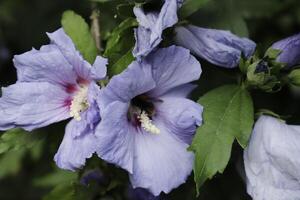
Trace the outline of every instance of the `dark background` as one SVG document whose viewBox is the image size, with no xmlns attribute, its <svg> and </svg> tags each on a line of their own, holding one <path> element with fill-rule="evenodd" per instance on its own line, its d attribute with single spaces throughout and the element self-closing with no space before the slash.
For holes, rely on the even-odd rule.
<svg viewBox="0 0 300 200">
<path fill-rule="evenodd" d="M 71 9 L 81 14 L 88 22 L 92 6 L 90 1 L 78 0 L 0 0 L 0 87 L 11 85 L 16 81 L 16 73 L 12 61 L 13 55 L 20 54 L 29 50 L 33 47 L 38 49 L 41 45 L 49 43 L 45 32 L 52 32 L 60 27 L 60 21 L 63 11 Z M 282 38 L 298 33 L 300 29 L 300 5 L 299 0 L 213 0 L 188 19 L 194 24 L 205 27 L 228 29 L 241 36 L 248 36 L 258 44 L 258 50 L 261 54 L 274 42 Z M 7 155 L 0 155 L 0 200 L 18 199 L 31 200 L 40 199 L 52 190 L 56 185 L 72 178 L 74 174 L 58 170 L 54 165 L 53 157 L 63 136 L 65 122 L 39 130 L 37 134 L 43 135 L 44 141 L 39 150 L 39 155 L 35 158 L 30 151 L 25 151 L 19 155 L 18 151 L 12 151 Z M 236 143 L 233 147 L 232 157 L 228 166 L 223 175 L 217 175 L 213 180 L 209 181 L 202 187 L 199 199 L 208 200 L 245 200 L 250 199 L 246 194 L 243 166 L 242 151 Z M 294 124 L 300 124 L 300 90 L 296 88 L 284 87 L 279 93 L 267 94 L 256 90 L 251 91 L 256 110 L 265 108 L 287 117 L 287 121 Z M 236 76 L 237 70 L 226 70 L 215 67 L 201 60 L 203 72 L 198 88 L 193 96 L 198 97 L 211 89 L 223 84 L 236 82 Z M 118 14 L 115 8 L 116 3 L 95 4 L 100 8 L 101 29 L 103 40 L 107 38 L 112 27 L 122 19 L 122 17 L 113 18 Z M 192 177 L 186 183 L 170 194 L 161 198 L 173 200 L 195 199 L 195 192 Z M 94 199 L 125 199 L 126 187 L 128 181 L 126 175 L 123 183 L 104 197 L 98 194 Z M 113 166 L 105 166 L 109 173 L 113 173 Z M 121 170 L 117 170 L 123 177 L 125 173 Z"/>
</svg>

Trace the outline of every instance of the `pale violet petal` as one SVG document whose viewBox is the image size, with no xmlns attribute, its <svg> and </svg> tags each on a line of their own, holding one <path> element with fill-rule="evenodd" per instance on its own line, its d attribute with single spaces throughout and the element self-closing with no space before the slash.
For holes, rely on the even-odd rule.
<svg viewBox="0 0 300 200">
<path fill-rule="evenodd" d="M 65 86 L 71 84 L 76 84 L 77 77 L 73 70 L 72 66 L 65 58 L 57 47 L 53 45 L 47 45 L 38 50 L 34 49 L 23 54 L 14 56 L 13 60 L 14 64 L 17 69 L 18 81 L 21 82 L 48 82 L 54 84 Z"/>
<path fill-rule="evenodd" d="M 190 54 L 189 50 L 181 47 L 171 46 L 172 47 L 164 48 L 160 49 L 148 55 L 146 59 L 145 58 L 145 63 L 149 63 L 152 68 L 153 78 L 155 80 L 157 87 L 150 91 L 150 95 L 155 97 L 163 94 L 174 88 L 182 85 L 199 79 L 202 72 L 200 63 Z"/>
<path fill-rule="evenodd" d="M 0 119 L 7 119 L 6 121 L 7 123 L 2 124 L 1 120 L 0 129 L 2 129 L 9 125 L 16 127 L 21 127 L 29 131 L 33 129 L 43 127 L 56 122 L 69 118 L 69 112 L 68 103 L 69 97 L 67 93 L 59 87 L 46 82 L 34 83 L 23 83 L 19 82 L 6 88 L 2 88 L 2 96 L 0 100 Z"/>
<path fill-rule="evenodd" d="M 300 33 L 295 35 L 284 39 L 277 42 L 272 45 L 272 48 L 281 50 L 282 51 L 278 58 L 277 59 L 278 62 L 286 63 L 288 67 L 290 67 L 300 64 Z"/>
<path fill-rule="evenodd" d="M 190 145 L 194 135 L 197 127 L 202 124 L 202 117 L 203 107 L 199 104 L 185 98 L 172 97 L 168 95 L 164 97 L 160 97 L 161 103 L 157 102 L 155 105 L 157 113 L 159 120 L 163 122 L 170 132 L 175 135 L 185 143 Z"/>
<path fill-rule="evenodd" d="M 97 56 L 95 61 L 92 67 L 91 71 L 91 75 L 94 80 L 100 80 L 105 79 L 105 78 L 107 74 L 107 67 L 108 61 L 107 59 L 100 56 Z"/>
<path fill-rule="evenodd" d="M 128 68 L 120 74 L 112 77 L 109 83 L 101 92 L 101 96 L 98 103 L 101 107 L 105 107 L 109 103 L 115 101 L 129 102 L 133 98 L 138 95 L 142 94 L 152 89 L 156 86 L 152 76 L 151 66 L 145 63 L 137 62 L 139 61 L 135 61 L 130 64 Z"/>
<path fill-rule="evenodd" d="M 178 19 L 177 15 L 177 11 L 181 4 L 181 2 L 177 0 L 165 0 L 163 5 L 160 11 L 155 11 L 147 12 L 141 7 L 134 7 L 134 13 L 136 16 L 140 26 L 135 32 L 135 37 L 137 41 L 135 47 L 132 54 L 136 57 L 143 57 L 155 49 L 162 40 L 162 36 L 163 30 L 172 26 L 177 23 Z"/>
<path fill-rule="evenodd" d="M 187 152 L 188 145 L 182 142 L 169 132 L 165 125 L 158 120 L 153 122 L 160 130 L 160 134 L 149 134 L 148 132 L 144 132 L 135 135 L 134 160 L 133 172 L 129 177 L 134 188 L 141 187 L 149 190 L 153 195 L 158 196 L 161 192 L 168 193 L 173 189 L 184 183 L 191 172 L 193 167 L 194 156 L 192 152 Z"/>
<path fill-rule="evenodd" d="M 299 156 L 300 150 L 300 131 L 299 127 L 291 126 L 284 123 L 272 117 L 266 116 L 261 116 L 256 123 L 251 137 L 249 145 L 244 152 L 244 159 L 247 178 L 247 190 L 254 200 L 298 200 L 300 197 L 300 160 Z"/>
<path fill-rule="evenodd" d="M 128 103 L 116 102 L 110 104 L 105 108 L 101 109 L 104 111 L 101 114 L 102 118 L 101 122 L 97 128 L 95 133 L 97 138 L 97 153 L 99 157 L 105 160 L 110 163 L 116 164 L 131 173 L 133 170 L 133 166 L 134 138 L 137 133 L 134 127 L 129 124 L 127 117 Z"/>
<path fill-rule="evenodd" d="M 241 57 L 242 52 L 246 58 L 250 57 L 254 52 L 256 45 L 254 42 L 246 38 L 241 38 L 235 35 L 228 31 L 218 30 L 198 27 L 191 25 L 186 26 L 179 26 L 175 28 L 175 43 L 186 48 L 191 50 L 192 53 L 211 63 L 221 67 L 232 68 L 237 66 Z"/>
<path fill-rule="evenodd" d="M 75 138 L 71 136 L 75 134 L 74 133 L 74 132 L 78 132 L 77 126 L 75 124 L 76 122 L 73 118 L 67 125 L 64 137 L 62 142 L 54 158 L 55 161 L 58 167 L 69 170 L 73 171 L 84 166 L 87 158 L 91 158 L 93 154 L 96 150 L 97 145 L 94 133 L 93 131 L 87 132 L 85 134 L 81 134 L 79 133 L 74 135 L 79 135 L 81 135 Z"/>
</svg>

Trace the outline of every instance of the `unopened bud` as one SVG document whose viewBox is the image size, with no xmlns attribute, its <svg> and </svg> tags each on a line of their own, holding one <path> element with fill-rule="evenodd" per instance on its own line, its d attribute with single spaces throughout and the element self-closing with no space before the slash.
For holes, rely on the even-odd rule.
<svg viewBox="0 0 300 200">
<path fill-rule="evenodd" d="M 292 71 L 291 71 L 289 75 L 288 76 L 290 83 L 297 86 L 300 86 L 300 69 L 296 69 Z"/>
</svg>

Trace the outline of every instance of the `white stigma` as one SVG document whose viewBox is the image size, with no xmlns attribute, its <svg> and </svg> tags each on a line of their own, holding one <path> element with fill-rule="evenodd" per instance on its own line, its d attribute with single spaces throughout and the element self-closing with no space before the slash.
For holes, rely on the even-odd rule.
<svg viewBox="0 0 300 200">
<path fill-rule="evenodd" d="M 160 134 L 160 130 L 153 124 L 151 119 L 150 119 L 145 111 L 141 111 L 143 112 L 138 116 L 138 118 L 141 124 L 141 127 L 148 132 L 154 134 Z"/>
<path fill-rule="evenodd" d="M 74 118 L 75 120 L 79 121 L 81 120 L 80 113 L 85 110 L 89 107 L 89 105 L 87 101 L 88 86 L 83 86 L 81 87 L 80 87 L 79 91 L 75 94 L 71 103 L 70 110 L 70 116 Z"/>
</svg>

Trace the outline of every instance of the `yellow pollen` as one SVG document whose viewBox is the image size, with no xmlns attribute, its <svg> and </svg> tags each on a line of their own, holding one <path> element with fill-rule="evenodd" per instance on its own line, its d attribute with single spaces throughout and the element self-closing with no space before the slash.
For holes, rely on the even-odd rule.
<svg viewBox="0 0 300 200">
<path fill-rule="evenodd" d="M 89 107 L 89 105 L 87 101 L 88 86 L 83 86 L 81 87 L 80 87 L 79 91 L 75 94 L 71 103 L 70 110 L 70 116 L 74 118 L 75 120 L 80 121 L 81 119 L 80 113 L 85 110 Z"/>
<path fill-rule="evenodd" d="M 145 111 L 141 111 L 143 112 L 138 116 L 138 118 L 141 124 L 141 127 L 148 132 L 154 134 L 160 134 L 160 130 L 153 124 L 151 119 L 150 119 Z"/>
</svg>

